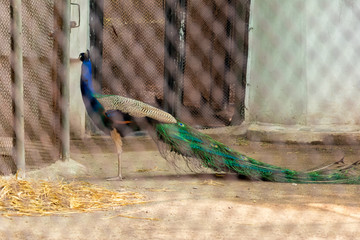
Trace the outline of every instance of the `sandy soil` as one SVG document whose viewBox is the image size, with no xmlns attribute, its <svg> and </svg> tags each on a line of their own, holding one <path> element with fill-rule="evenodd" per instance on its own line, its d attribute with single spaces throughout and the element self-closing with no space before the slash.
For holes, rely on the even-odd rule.
<svg viewBox="0 0 360 240">
<path fill-rule="evenodd" d="M 123 166 L 124 181 L 110 182 L 105 179 L 116 175 L 116 156 L 111 140 L 98 138 L 72 141 L 72 158 L 87 167 L 87 175 L 79 174 L 74 177 L 90 182 L 105 186 L 118 191 L 129 190 L 146 194 L 148 202 L 140 205 L 126 206 L 118 209 L 92 213 L 72 214 L 57 216 L 0 218 L 0 239 L 357 239 L 360 233 L 360 207 L 358 203 L 360 186 L 356 185 L 288 184 L 242 180 L 233 175 L 217 176 L 212 173 L 195 174 L 186 172 L 176 172 L 159 154 L 149 138 L 127 138 L 124 143 Z M 325 162 L 332 162 L 345 156 L 347 162 L 358 160 L 359 147 L 353 146 L 288 145 L 282 144 L 256 143 L 234 138 L 220 137 L 220 140 L 245 154 L 262 161 L 295 169 L 307 169 Z"/>
</svg>

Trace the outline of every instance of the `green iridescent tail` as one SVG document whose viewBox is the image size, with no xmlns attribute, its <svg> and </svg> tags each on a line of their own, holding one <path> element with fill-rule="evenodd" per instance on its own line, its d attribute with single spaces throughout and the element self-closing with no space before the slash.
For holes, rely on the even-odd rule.
<svg viewBox="0 0 360 240">
<path fill-rule="evenodd" d="M 188 126 L 181 122 L 173 124 L 156 124 L 157 140 L 160 152 L 167 160 L 171 162 L 180 157 L 186 160 L 190 168 L 192 167 L 199 168 L 200 166 L 208 168 L 218 172 L 232 172 L 252 179 L 279 182 L 310 183 L 339 183 L 356 184 L 360 183 L 360 176 L 357 170 L 358 161 L 348 166 L 340 166 L 344 162 L 341 160 L 329 165 L 305 172 L 296 171 L 264 163 L 253 159 L 231 149 L 225 145 L 200 132 L 193 128 Z"/>
</svg>

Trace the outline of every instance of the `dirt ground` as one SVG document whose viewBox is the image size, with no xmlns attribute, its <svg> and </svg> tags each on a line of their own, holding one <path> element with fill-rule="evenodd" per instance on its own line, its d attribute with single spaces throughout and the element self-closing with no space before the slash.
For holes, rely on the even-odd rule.
<svg viewBox="0 0 360 240">
<path fill-rule="evenodd" d="M 291 184 L 252 181 L 239 179 L 233 175 L 216 176 L 212 173 L 197 174 L 186 172 L 178 172 L 161 157 L 152 141 L 145 137 L 130 137 L 124 140 L 123 167 L 124 181 L 106 182 L 106 178 L 116 176 L 116 155 L 111 140 L 99 137 L 72 142 L 72 159 L 87 167 L 87 174 L 75 176 L 79 179 L 120 191 L 129 190 L 145 194 L 147 203 L 138 205 L 125 206 L 118 209 L 91 213 L 70 214 L 57 216 L 29 217 L 0 217 L 0 239 L 357 239 L 360 234 L 360 207 L 358 203 L 360 186 L 352 185 Z M 311 168 L 326 162 L 330 163 L 345 157 L 346 162 L 359 161 L 360 146 L 336 146 L 258 143 L 223 135 L 217 138 L 233 148 L 258 160 L 298 170 Z"/>
</svg>

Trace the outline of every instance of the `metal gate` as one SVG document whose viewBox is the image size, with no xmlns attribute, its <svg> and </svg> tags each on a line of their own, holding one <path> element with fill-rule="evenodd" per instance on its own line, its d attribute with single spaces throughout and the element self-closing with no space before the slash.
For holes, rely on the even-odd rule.
<svg viewBox="0 0 360 240">
<path fill-rule="evenodd" d="M 56 59 L 56 51 L 53 50 L 54 46 L 54 36 L 56 25 L 54 19 L 54 1 L 43 1 L 30 0 L 22 2 L 21 12 L 23 21 L 22 32 L 23 49 L 24 103 L 25 143 L 25 152 L 27 168 L 39 167 L 54 161 L 59 158 L 59 136 L 58 132 L 59 126 L 58 122 L 59 118 L 57 104 L 57 95 L 58 88 L 56 83 L 55 70 L 52 64 Z M 15 163 L 12 158 L 13 138 L 13 124 L 14 120 L 12 102 L 12 88 L 10 59 L 11 49 L 10 26 L 11 19 L 10 12 L 10 4 L 8 0 L 0 0 L 0 40 L 2 44 L 0 46 L 0 65 L 1 69 L 0 80 L 0 100 L 1 104 L 0 113 L 0 173 L 7 174 L 16 171 Z"/>
<path fill-rule="evenodd" d="M 137 99 L 167 110 L 189 124 L 203 126 L 223 126 L 231 123 L 238 124 L 243 120 L 245 79 L 247 51 L 247 40 L 249 5 L 249 0 L 232 1 L 228 0 L 166 0 L 154 0 L 148 1 L 130 0 L 113 1 L 105 0 L 99 12 L 91 16 L 98 17 L 103 23 L 103 29 L 99 31 L 96 24 L 91 25 L 93 35 L 102 35 L 91 37 L 102 40 L 92 42 L 92 50 L 102 55 L 102 61 L 94 66 L 101 69 L 96 77 L 99 84 L 98 89 L 107 94 L 118 94 Z"/>
</svg>

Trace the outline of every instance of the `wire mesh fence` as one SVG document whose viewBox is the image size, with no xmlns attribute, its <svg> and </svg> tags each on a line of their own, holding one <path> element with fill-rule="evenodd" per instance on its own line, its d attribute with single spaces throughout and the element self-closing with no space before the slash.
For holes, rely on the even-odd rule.
<svg viewBox="0 0 360 240">
<path fill-rule="evenodd" d="M 360 25 L 358 16 L 360 4 L 352 0 L 293 0 L 289 1 L 273 0 L 92 0 L 44 1 L 20 0 L 22 23 L 21 38 L 24 120 L 26 174 L 27 178 L 92 182 L 120 193 L 139 192 L 145 199 L 142 205 L 125 206 L 95 213 L 74 213 L 77 205 L 70 198 L 68 215 L 35 217 L 17 217 L 10 220 L 0 216 L 0 238 L 11 239 L 27 236 L 31 239 L 94 239 L 149 238 L 210 239 L 269 238 L 292 237 L 301 239 L 314 238 L 336 238 L 353 239 L 358 233 L 357 185 L 339 185 L 345 182 L 358 183 L 359 122 L 356 99 L 359 88 L 357 61 L 360 43 L 356 30 Z M 0 103 L 0 175 L 17 173 L 17 127 L 14 55 L 14 1 L 0 0 Z M 80 86 L 85 61 L 77 56 L 90 53 L 95 102 L 103 105 L 106 121 L 98 124 L 100 118 L 88 113 L 86 107 L 96 106 Z M 149 104 L 174 116 L 145 107 L 145 112 L 135 112 L 137 104 L 111 95 L 119 95 Z M 133 131 L 126 137 L 117 138 L 108 126 L 128 125 Z M 157 127 L 156 144 L 146 131 L 154 120 L 167 123 Z M 120 155 L 122 161 L 123 181 L 105 181 L 118 173 L 117 159 Z M 71 133 L 70 153 L 65 152 L 67 137 Z M 0 201 L 4 200 L 6 186 L 0 185 Z M 160 131 L 181 134 L 174 137 L 160 135 Z M 65 11 L 71 12 L 70 22 L 64 22 Z M 326 186 L 320 184 L 297 184 L 301 182 L 334 183 Z M 129 114 L 107 109 L 109 105 Z M 179 147 L 179 139 L 190 144 Z M 51 231 L 46 226 L 46 222 L 53 222 Z M 242 162 L 242 168 L 230 161 Z M 39 199 L 44 200 L 49 194 L 44 193 Z M 168 127 L 175 122 L 178 129 Z M 64 25 L 72 29 L 67 34 Z M 64 153 L 72 158 L 65 161 Z M 275 182 L 250 181 L 249 179 Z M 212 140 L 202 132 L 219 141 Z"/>
<path fill-rule="evenodd" d="M 184 110 L 179 107 L 177 115 L 188 122 L 202 126 L 218 126 L 230 124 L 234 110 L 235 98 L 244 99 L 241 87 L 234 87 L 239 85 L 237 75 L 246 70 L 243 66 L 246 41 L 246 1 L 233 3 L 224 1 L 191 1 L 180 10 L 181 3 L 172 5 L 164 1 L 151 1 L 144 3 L 137 1 L 120 1 L 105 3 L 104 8 L 104 19 L 103 42 L 100 46 L 104 51 L 103 74 L 101 82 L 102 91 L 106 93 L 126 95 L 161 107 L 168 106 L 163 101 L 168 101 L 169 95 L 166 84 L 170 85 L 170 90 L 175 92 Z M 166 10 L 176 16 L 172 19 L 165 19 Z M 177 92 L 172 89 L 171 84 L 177 85 Z M 171 26 L 166 33 L 166 24 Z M 171 65 L 174 60 L 178 67 Z M 235 12 L 239 6 L 243 8 Z M 173 83 L 176 75 L 177 83 Z M 166 70 L 164 84 L 164 70 Z M 170 46 L 165 49 L 165 45 Z"/>
<path fill-rule="evenodd" d="M 54 39 L 51 35 L 54 31 L 54 13 L 54 3 L 50 1 L 40 3 L 36 1 L 27 1 L 22 4 L 22 10 L 23 26 L 22 24 L 23 46 L 24 91 L 23 93 L 25 109 L 24 116 L 26 133 L 26 154 L 27 162 L 29 167 L 36 165 L 40 166 L 45 162 L 54 162 L 58 153 L 58 133 L 56 119 L 58 119 L 56 107 L 56 94 L 52 66 Z M 13 120 L 11 66 L 9 61 L 11 53 L 10 23 L 11 19 L 10 12 L 10 5 L 9 1 L 1 1 L 1 35 L 3 39 L 1 47 L 2 65 L 2 101 L 4 105 L 1 112 L 1 137 L 2 161 L 7 163 L 0 171 L 6 174 L 16 171 L 14 165 L 9 158 L 12 154 L 13 140 Z"/>
</svg>

